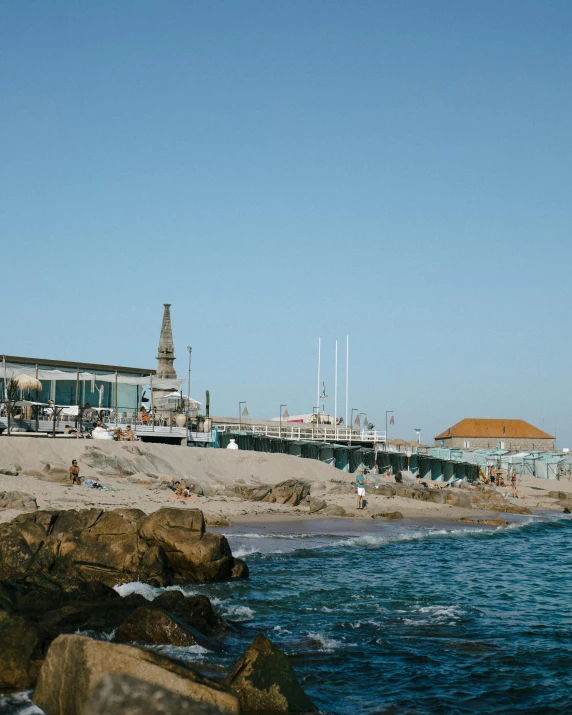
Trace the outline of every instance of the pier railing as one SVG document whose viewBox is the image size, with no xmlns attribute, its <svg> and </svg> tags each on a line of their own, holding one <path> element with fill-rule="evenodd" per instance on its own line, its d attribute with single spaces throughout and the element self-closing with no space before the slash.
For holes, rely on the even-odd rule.
<svg viewBox="0 0 572 715">
<path fill-rule="evenodd" d="M 329 442 L 358 443 L 383 443 L 387 440 L 385 431 L 369 430 L 357 430 L 345 427 L 332 427 L 316 424 L 276 424 L 277 426 L 249 424 L 240 425 L 235 423 L 229 424 L 217 424 L 219 432 L 240 432 L 248 434 L 254 434 L 292 440 L 305 440 Z"/>
</svg>

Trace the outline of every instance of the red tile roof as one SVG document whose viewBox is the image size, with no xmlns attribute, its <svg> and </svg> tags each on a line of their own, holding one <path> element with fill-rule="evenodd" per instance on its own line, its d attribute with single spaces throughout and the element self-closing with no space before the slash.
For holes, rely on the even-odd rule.
<svg viewBox="0 0 572 715">
<path fill-rule="evenodd" d="M 465 418 L 447 430 L 435 437 L 436 440 L 445 439 L 453 437 L 472 438 L 541 439 L 554 439 L 554 437 L 522 420 Z"/>
</svg>

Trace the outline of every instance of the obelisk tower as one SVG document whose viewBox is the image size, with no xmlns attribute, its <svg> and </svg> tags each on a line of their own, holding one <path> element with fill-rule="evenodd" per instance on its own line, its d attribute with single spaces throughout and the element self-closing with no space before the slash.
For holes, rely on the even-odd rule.
<svg viewBox="0 0 572 715">
<path fill-rule="evenodd" d="M 157 378 L 176 378 L 176 371 L 174 367 L 174 363 L 175 357 L 171 322 L 170 311 L 170 304 L 164 304 L 164 312 L 157 356 L 158 365 L 156 374 Z"/>
</svg>

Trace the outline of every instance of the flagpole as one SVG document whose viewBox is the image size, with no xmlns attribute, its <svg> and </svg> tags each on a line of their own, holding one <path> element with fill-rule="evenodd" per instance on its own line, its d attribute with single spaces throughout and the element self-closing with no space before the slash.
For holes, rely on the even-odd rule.
<svg viewBox="0 0 572 715">
<path fill-rule="evenodd" d="M 318 345 L 318 369 L 317 392 L 317 399 L 316 403 L 319 407 L 320 401 L 319 403 L 320 397 L 320 374 L 321 352 L 321 338 L 319 338 Z"/>
<path fill-rule="evenodd" d="M 346 337 L 346 391 L 345 418 L 346 430 L 348 427 L 349 391 L 349 334 Z"/>
<path fill-rule="evenodd" d="M 334 392 L 334 430 L 337 426 L 336 419 L 337 421 L 337 404 L 338 382 L 338 342 L 336 339 L 335 344 L 335 378 L 334 383 L 335 381 Z"/>
</svg>

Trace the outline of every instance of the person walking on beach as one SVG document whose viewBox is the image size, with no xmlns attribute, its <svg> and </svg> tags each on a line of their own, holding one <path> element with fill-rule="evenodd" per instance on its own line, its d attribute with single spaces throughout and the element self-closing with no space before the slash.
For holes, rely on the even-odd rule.
<svg viewBox="0 0 572 715">
<path fill-rule="evenodd" d="M 79 478 L 79 474 L 80 470 L 76 460 L 74 459 L 71 466 L 69 470 L 70 480 L 72 485 L 76 484 L 81 485 L 81 482 Z"/>
<path fill-rule="evenodd" d="M 363 509 L 363 502 L 365 495 L 365 476 L 363 467 L 360 467 L 356 476 L 356 480 L 358 500 L 358 504 L 357 509 Z"/>
<path fill-rule="evenodd" d="M 516 498 L 518 498 L 517 489 L 517 478 L 516 469 L 514 466 L 512 469 L 510 481 L 511 481 L 512 491 L 512 496 Z"/>
</svg>

